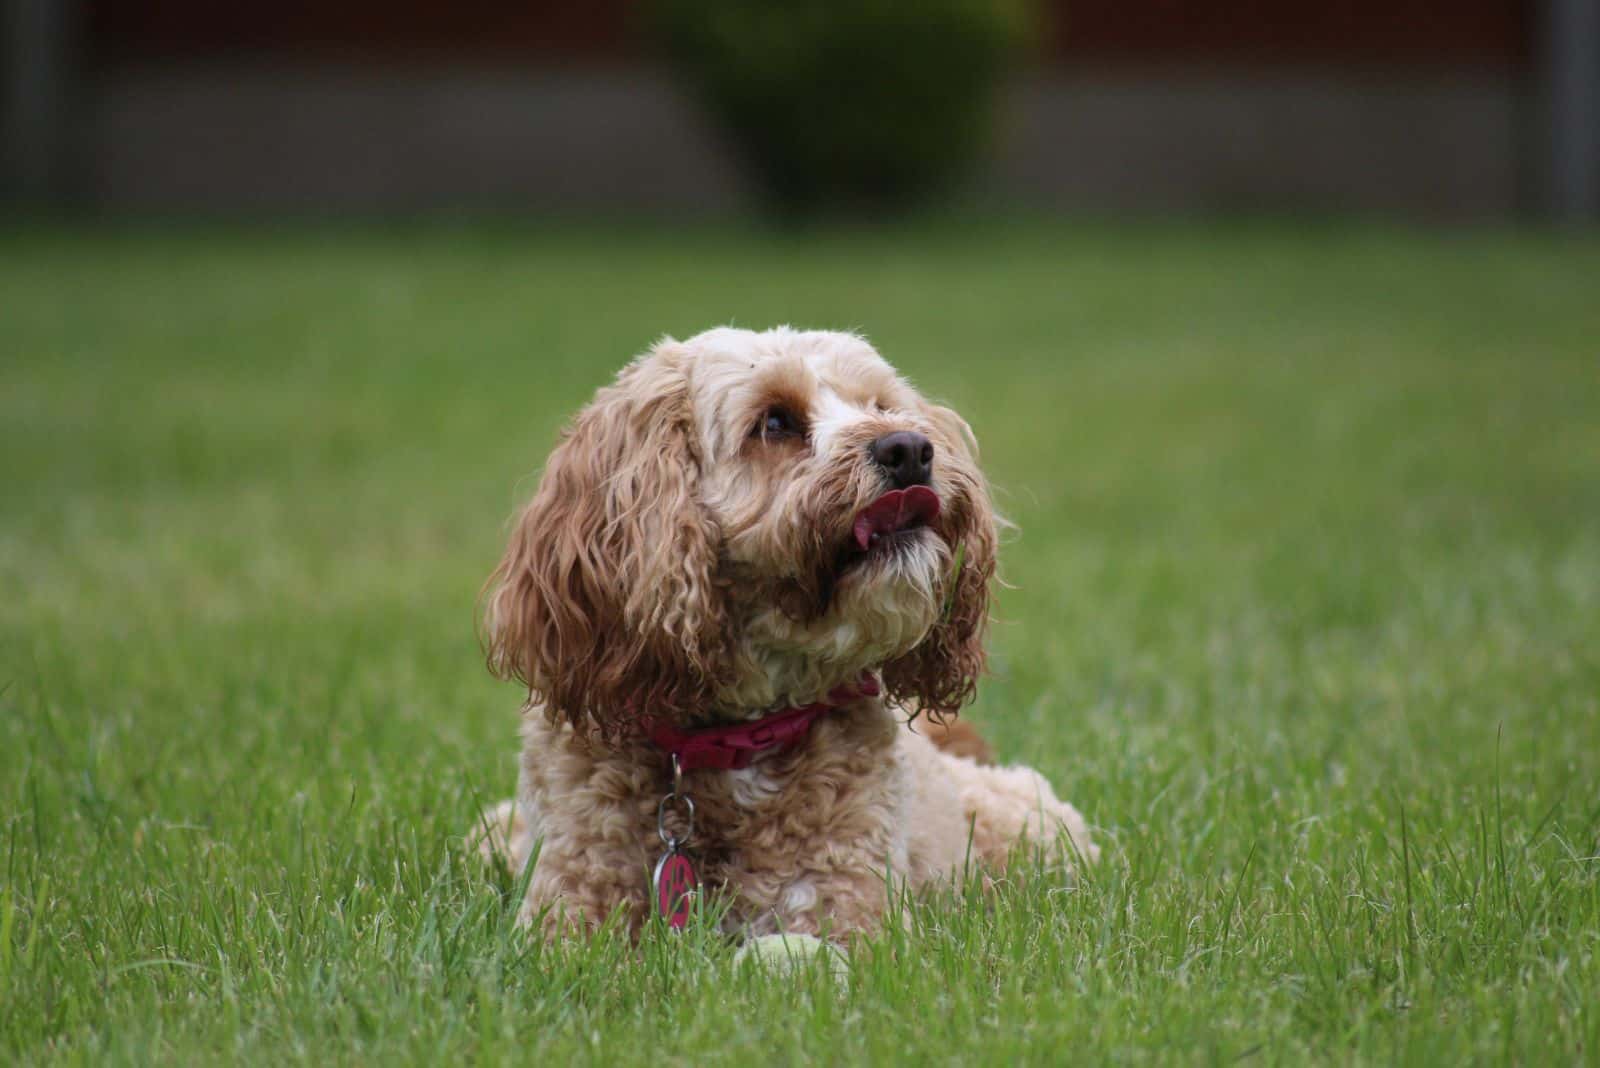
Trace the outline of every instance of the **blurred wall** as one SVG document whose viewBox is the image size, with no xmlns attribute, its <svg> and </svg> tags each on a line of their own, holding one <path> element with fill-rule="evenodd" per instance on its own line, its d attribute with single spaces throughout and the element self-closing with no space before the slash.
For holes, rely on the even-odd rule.
<svg viewBox="0 0 1600 1068">
<path fill-rule="evenodd" d="M 749 208 L 752 194 L 726 146 L 653 56 L 635 4 L 608 0 L 581 5 L 353 0 L 99 0 L 78 8 L 64 0 L 3 0 L 8 6 L 8 181 L 13 189 L 113 212 L 510 210 L 724 212 Z M 1581 26 L 1596 0 L 1358 0 L 1314 6 L 1251 0 L 1066 0 L 1052 4 L 1036 54 L 1005 92 L 996 149 L 973 183 L 977 197 L 1010 207 L 1100 211 L 1358 212 L 1432 218 L 1493 218 L 1558 207 L 1552 190 L 1565 189 L 1579 216 L 1594 209 L 1594 146 L 1581 116 L 1596 92 L 1591 63 L 1600 46 Z"/>
</svg>

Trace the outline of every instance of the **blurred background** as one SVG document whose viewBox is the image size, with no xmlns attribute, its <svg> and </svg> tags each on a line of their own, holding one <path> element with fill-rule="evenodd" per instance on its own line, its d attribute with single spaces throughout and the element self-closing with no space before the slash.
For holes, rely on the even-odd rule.
<svg viewBox="0 0 1600 1068">
<path fill-rule="evenodd" d="M 1049 1061 L 1041 1036 L 1093 1063 L 1130 1060 L 1130 1043 L 1205 1062 L 1583 1063 L 1600 1044 L 1600 459 L 1599 0 L 808 0 L 602 0 L 564 5 L 456 0 L 4 0 L 0 336 L 0 1064 L 55 1057 L 145 1063 L 490 1061 L 746 1060 L 776 1027 L 775 1061 Z M 796 1010 L 792 983 L 755 996 L 652 965 L 551 982 L 503 952 L 478 880 L 450 862 L 471 813 L 514 788 L 518 692 L 481 669 L 476 596 L 563 423 L 630 357 L 664 334 L 781 323 L 862 330 L 896 367 L 970 420 L 1010 533 L 974 721 L 1004 759 L 1026 759 L 1105 831 L 1104 874 L 1070 895 L 1033 880 L 999 902 L 1017 922 L 944 924 L 925 965 L 858 973 L 850 1012 Z"/>
<path fill-rule="evenodd" d="M 1600 20 L 1594 0 L 1352 0 L 1327 5 L 1249 0 L 945 0 L 791 5 L 673 0 L 598 0 L 583 4 L 345 0 L 5 0 L 5 186 L 14 202 L 103 213 L 328 214 L 482 213 L 715 215 L 899 210 L 928 198 L 1017 212 L 1359 214 L 1408 219 L 1593 221 L 1600 206 Z"/>
</svg>

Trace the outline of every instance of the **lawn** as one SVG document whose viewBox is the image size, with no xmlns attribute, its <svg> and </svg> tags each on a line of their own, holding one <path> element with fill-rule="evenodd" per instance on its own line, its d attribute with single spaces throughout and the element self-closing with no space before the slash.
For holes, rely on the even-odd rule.
<svg viewBox="0 0 1600 1068">
<path fill-rule="evenodd" d="M 125 231 L 11 229 L 0 252 L 0 1061 L 517 1062 L 1067 1061 L 1579 1062 L 1600 1056 L 1600 243 L 1534 235 L 1265 226 L 944 226 L 930 230 L 774 235 L 732 230 L 483 228 Z M 906 924 L 853 951 L 848 977 L 763 974 L 709 933 L 545 946 L 514 929 L 514 889 L 461 854 L 457 839 L 478 804 L 511 791 L 518 693 L 486 677 L 473 631 L 476 593 L 563 419 L 622 362 L 663 333 L 781 322 L 861 328 L 900 369 L 971 418 L 1002 506 L 1020 527 L 1005 548 L 991 674 L 969 714 L 1007 758 L 1036 764 L 1100 827 L 1106 859 L 1081 885 L 1017 879 L 988 899 L 947 894 L 895 906 Z"/>
</svg>

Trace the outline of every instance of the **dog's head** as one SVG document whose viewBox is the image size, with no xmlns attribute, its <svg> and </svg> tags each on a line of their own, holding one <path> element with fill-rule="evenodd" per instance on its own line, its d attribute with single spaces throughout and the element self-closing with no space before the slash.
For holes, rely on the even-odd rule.
<svg viewBox="0 0 1600 1068">
<path fill-rule="evenodd" d="M 984 661 L 982 641 L 995 562 L 996 525 L 967 424 L 953 411 L 927 402 L 862 339 L 841 333 L 717 329 L 682 342 L 665 340 L 630 365 L 577 416 L 553 454 L 488 586 L 486 621 L 490 664 L 499 673 L 521 680 L 548 712 L 584 729 L 621 735 L 646 719 L 703 719 L 814 699 L 866 669 L 880 670 L 889 695 L 934 714 L 952 713 L 970 696 Z"/>
</svg>

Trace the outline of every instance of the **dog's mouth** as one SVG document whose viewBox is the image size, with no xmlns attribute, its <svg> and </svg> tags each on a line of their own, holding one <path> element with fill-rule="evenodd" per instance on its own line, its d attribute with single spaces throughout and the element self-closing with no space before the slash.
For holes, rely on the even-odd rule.
<svg viewBox="0 0 1600 1068">
<path fill-rule="evenodd" d="M 886 492 L 856 514 L 852 526 L 852 540 L 849 547 L 850 556 L 860 558 L 884 550 L 932 523 L 941 513 L 941 501 L 937 494 L 926 486 L 917 485 L 905 489 Z"/>
<path fill-rule="evenodd" d="M 897 559 L 902 551 L 910 549 L 941 514 L 942 504 L 938 495 L 927 486 L 913 486 L 906 489 L 887 491 L 855 514 L 848 536 L 841 540 L 831 564 L 824 564 L 816 574 L 810 607 L 804 614 L 815 617 L 827 611 L 837 585 L 862 568 Z M 802 611 L 796 610 L 795 617 L 802 618 Z"/>
</svg>

